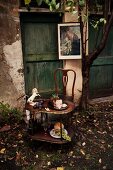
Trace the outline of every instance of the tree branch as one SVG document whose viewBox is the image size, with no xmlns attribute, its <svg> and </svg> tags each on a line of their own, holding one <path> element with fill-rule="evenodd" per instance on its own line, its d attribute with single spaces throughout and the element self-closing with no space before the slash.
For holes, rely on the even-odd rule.
<svg viewBox="0 0 113 170">
<path fill-rule="evenodd" d="M 113 23 L 113 10 L 112 10 L 109 20 L 106 24 L 106 25 L 103 35 L 102 39 L 98 46 L 95 50 L 92 50 L 94 51 L 90 53 L 89 56 L 90 63 L 92 64 L 92 63 L 98 56 L 104 48 L 106 44 L 107 39 L 109 34 L 110 29 Z"/>
</svg>

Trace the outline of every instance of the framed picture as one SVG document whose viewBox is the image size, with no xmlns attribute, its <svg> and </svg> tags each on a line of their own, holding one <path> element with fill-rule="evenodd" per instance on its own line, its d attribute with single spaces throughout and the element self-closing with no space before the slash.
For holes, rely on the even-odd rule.
<svg viewBox="0 0 113 170">
<path fill-rule="evenodd" d="M 81 39 L 80 28 L 80 24 L 78 23 L 64 23 L 62 24 L 58 24 L 58 45 L 59 59 L 81 59 Z"/>
</svg>

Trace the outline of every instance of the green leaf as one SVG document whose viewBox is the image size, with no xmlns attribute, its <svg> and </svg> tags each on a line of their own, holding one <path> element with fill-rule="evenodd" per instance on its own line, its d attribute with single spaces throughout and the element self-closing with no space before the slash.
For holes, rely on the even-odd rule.
<svg viewBox="0 0 113 170">
<path fill-rule="evenodd" d="M 104 24 L 106 24 L 106 22 L 108 21 L 104 20 Z"/>
<path fill-rule="evenodd" d="M 104 23 L 105 25 L 106 23 L 106 19 L 104 18 L 100 18 L 100 20 L 99 21 Z"/>
<path fill-rule="evenodd" d="M 51 3 L 51 5 L 56 6 L 56 0 L 52 0 Z"/>
<path fill-rule="evenodd" d="M 72 0 L 68 0 L 66 3 L 67 6 L 73 6 L 74 5 L 74 1 Z"/>
<path fill-rule="evenodd" d="M 73 14 L 77 14 L 78 11 L 77 10 L 73 10 L 72 12 Z"/>
<path fill-rule="evenodd" d="M 84 7 L 85 5 L 85 0 L 79 0 L 79 6 Z"/>
<path fill-rule="evenodd" d="M 104 22 L 104 18 L 100 18 L 100 22 Z"/>
<path fill-rule="evenodd" d="M 44 0 L 45 3 L 48 4 L 50 3 L 49 0 Z"/>
<path fill-rule="evenodd" d="M 87 15 L 83 15 L 83 19 L 85 23 L 86 22 L 88 21 L 88 16 Z"/>
<path fill-rule="evenodd" d="M 94 24 L 96 25 L 92 26 L 96 29 L 98 24 Z"/>
<path fill-rule="evenodd" d="M 49 7 L 50 11 L 53 11 L 53 8 L 51 4 Z"/>
<path fill-rule="evenodd" d="M 30 5 L 28 4 L 32 1 L 30 0 L 24 0 L 25 5 Z"/>
<path fill-rule="evenodd" d="M 57 9 L 61 8 L 60 7 L 60 3 L 57 3 L 56 8 Z"/>
<path fill-rule="evenodd" d="M 36 0 L 36 1 L 39 7 L 41 4 L 42 4 L 43 0 Z"/>
</svg>

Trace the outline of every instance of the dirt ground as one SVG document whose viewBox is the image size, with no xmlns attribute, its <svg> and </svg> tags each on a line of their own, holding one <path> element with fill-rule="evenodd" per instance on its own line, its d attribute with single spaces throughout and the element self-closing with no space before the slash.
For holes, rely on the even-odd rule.
<svg viewBox="0 0 113 170">
<path fill-rule="evenodd" d="M 26 131 L 25 125 L 23 122 L 19 123 L 14 122 L 10 124 L 11 128 L 5 132 L 0 132 L 0 170 L 57 170 L 59 166 L 65 169 L 63 170 L 113 170 L 113 103 L 106 102 L 108 103 L 94 104 L 87 112 L 79 113 L 78 111 L 73 114 L 73 125 L 75 126 L 74 131 L 74 137 L 71 142 L 63 145 L 59 145 L 47 143 L 43 142 L 33 141 L 29 139 Z"/>
</svg>

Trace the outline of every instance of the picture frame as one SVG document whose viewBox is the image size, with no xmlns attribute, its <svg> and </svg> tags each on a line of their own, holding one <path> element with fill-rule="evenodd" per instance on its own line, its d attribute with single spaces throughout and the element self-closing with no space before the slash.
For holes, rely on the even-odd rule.
<svg viewBox="0 0 113 170">
<path fill-rule="evenodd" d="M 80 23 L 61 23 L 63 24 L 58 24 L 58 47 L 59 59 L 81 59 L 81 40 L 80 27 Z"/>
</svg>

